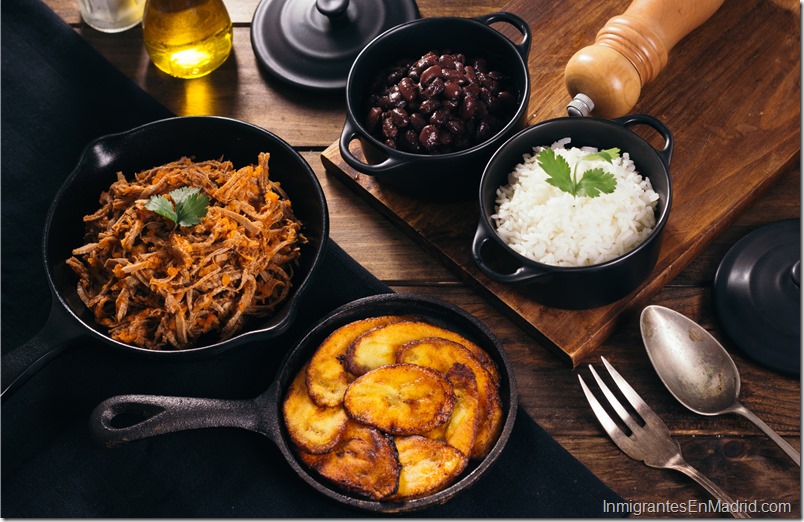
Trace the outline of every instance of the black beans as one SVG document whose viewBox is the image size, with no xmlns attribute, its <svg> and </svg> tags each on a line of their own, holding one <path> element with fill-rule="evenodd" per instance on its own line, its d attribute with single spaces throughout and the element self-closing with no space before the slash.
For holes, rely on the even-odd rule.
<svg viewBox="0 0 804 522">
<path fill-rule="evenodd" d="M 437 99 L 433 98 L 428 98 L 430 99 L 426 99 L 420 104 L 418 112 L 422 114 L 423 116 L 428 115 L 439 109 L 441 107 L 441 103 Z"/>
<path fill-rule="evenodd" d="M 415 82 L 409 77 L 403 77 L 397 85 L 400 92 L 405 100 L 409 103 L 415 100 L 416 94 L 416 90 L 417 88 Z"/>
<path fill-rule="evenodd" d="M 466 96 L 463 100 L 460 107 L 460 115 L 463 120 L 468 120 L 473 118 L 477 108 L 477 98 L 470 96 Z"/>
<path fill-rule="evenodd" d="M 444 123 L 444 127 L 452 134 L 458 136 L 465 134 L 465 124 L 461 120 L 454 118 L 448 120 Z"/>
<path fill-rule="evenodd" d="M 434 65 L 429 67 L 421 73 L 419 81 L 421 85 L 426 86 L 428 85 L 435 79 L 442 76 L 442 68 L 438 65 Z"/>
<path fill-rule="evenodd" d="M 398 126 L 393 122 L 393 118 L 387 117 L 382 120 L 382 131 L 383 137 L 391 139 L 396 137 L 398 133 Z"/>
<path fill-rule="evenodd" d="M 422 129 L 427 123 L 425 118 L 420 112 L 416 112 L 409 116 L 410 122 L 414 129 L 418 131 Z"/>
<path fill-rule="evenodd" d="M 401 128 L 405 127 L 410 123 L 410 119 L 407 112 L 402 108 L 395 108 L 390 111 L 391 115 L 391 119 L 396 126 Z"/>
<path fill-rule="evenodd" d="M 439 130 L 435 125 L 429 124 L 424 127 L 421 131 L 419 137 L 419 142 L 426 150 L 430 151 L 434 150 L 439 143 Z"/>
<path fill-rule="evenodd" d="M 368 119 L 368 127 L 372 130 L 376 129 L 380 121 L 383 111 L 380 107 L 375 106 L 369 110 Z"/>
<path fill-rule="evenodd" d="M 414 153 L 441 154 L 467 149 L 490 138 L 511 120 L 516 110 L 516 96 L 505 74 L 492 68 L 483 57 L 467 58 L 464 54 L 449 52 L 429 52 L 417 59 L 401 61 L 381 73 L 371 96 L 367 116 L 368 130 L 379 140 L 389 147 Z"/>
<path fill-rule="evenodd" d="M 444 95 L 449 99 L 454 100 L 460 97 L 462 89 L 458 81 L 451 80 L 453 81 L 447 81 L 444 86 Z"/>
</svg>

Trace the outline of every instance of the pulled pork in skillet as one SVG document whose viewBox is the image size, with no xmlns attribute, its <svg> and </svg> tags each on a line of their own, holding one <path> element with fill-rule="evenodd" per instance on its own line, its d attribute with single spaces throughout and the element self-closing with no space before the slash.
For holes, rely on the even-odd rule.
<svg viewBox="0 0 804 522">
<path fill-rule="evenodd" d="M 269 180 L 268 153 L 260 153 L 257 164 L 235 170 L 231 162 L 214 160 L 199 162 L 186 158 L 137 173 L 129 183 L 122 174 L 100 198 L 101 209 L 84 217 L 86 244 L 74 250 L 67 263 L 79 277 L 77 293 L 112 338 L 125 343 L 156 350 L 184 349 L 192 346 L 199 336 L 216 331 L 221 341 L 229 338 L 241 329 L 247 316 L 271 314 L 289 295 L 292 273 L 298 262 L 300 244 L 306 242 L 287 196 L 277 183 Z M 210 200 L 205 214 L 196 225 L 182 226 L 145 207 L 151 196 L 169 193 L 183 187 L 196 188 Z"/>
</svg>

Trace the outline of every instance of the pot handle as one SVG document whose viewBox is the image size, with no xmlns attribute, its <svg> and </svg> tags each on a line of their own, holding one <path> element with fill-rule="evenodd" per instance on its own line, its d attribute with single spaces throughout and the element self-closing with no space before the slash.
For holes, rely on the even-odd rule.
<svg viewBox="0 0 804 522">
<path fill-rule="evenodd" d="M 671 132 L 661 121 L 649 115 L 643 114 L 633 114 L 611 120 L 626 127 L 637 124 L 645 124 L 651 127 L 659 133 L 665 140 L 663 148 L 657 151 L 665 165 L 669 169 L 674 144 Z"/>
<path fill-rule="evenodd" d="M 368 164 L 361 161 L 353 155 L 349 149 L 349 144 L 355 139 L 362 136 L 353 126 L 348 118 L 345 122 L 339 141 L 339 148 L 341 156 L 346 162 L 350 166 L 358 171 L 373 175 L 386 173 L 396 168 L 406 162 L 390 155 L 383 161 L 377 164 Z"/>
<path fill-rule="evenodd" d="M 527 63 L 532 37 L 531 31 L 527 22 L 516 14 L 504 11 L 501 11 L 472 18 L 488 26 L 496 22 L 506 22 L 513 26 L 522 34 L 523 38 L 519 44 L 514 44 L 523 60 Z"/>
<path fill-rule="evenodd" d="M 511 273 L 503 273 L 491 267 L 484 259 L 482 253 L 484 245 L 493 238 L 484 223 L 480 222 L 472 242 L 472 256 L 476 264 L 482 273 L 494 280 L 502 283 L 511 284 L 516 284 L 532 282 L 539 279 L 548 276 L 550 272 L 535 269 L 518 263 L 518 266 Z"/>
<path fill-rule="evenodd" d="M 46 364 L 62 352 L 74 338 L 79 337 L 79 333 L 61 307 L 61 304 L 54 295 L 49 316 L 45 324 L 37 334 L 20 346 L 14 349 L 2 357 L 1 377 L 2 381 L 2 402 L 7 399 L 33 375 Z"/>
<path fill-rule="evenodd" d="M 201 428 L 226 427 L 234 427 L 260 432 L 260 410 L 256 400 L 230 400 L 148 395 L 119 395 L 107 399 L 99 404 L 90 415 L 89 427 L 93 440 L 107 447 L 113 447 L 123 443 L 162 434 Z"/>
</svg>

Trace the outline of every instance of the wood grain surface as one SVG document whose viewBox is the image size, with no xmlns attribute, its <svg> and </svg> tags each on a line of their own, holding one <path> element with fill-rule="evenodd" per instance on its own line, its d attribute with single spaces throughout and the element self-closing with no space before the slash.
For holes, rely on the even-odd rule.
<svg viewBox="0 0 804 522">
<path fill-rule="evenodd" d="M 650 114 L 665 123 L 673 134 L 675 147 L 670 167 L 673 203 L 656 266 L 642 287 L 611 305 L 580 311 L 561 310 L 541 305 L 528 294 L 527 290 L 495 282 L 479 272 L 471 258 L 470 247 L 479 215 L 476 201 L 436 204 L 400 194 L 345 165 L 335 143 L 322 154 L 325 164 L 461 276 L 483 292 L 522 327 L 574 366 L 612 333 L 625 315 L 639 308 L 707 247 L 760 193 L 798 161 L 800 146 L 800 107 L 784 100 L 798 100 L 800 89 L 799 32 L 797 18 L 798 4 L 779 5 L 761 0 L 730 0 L 708 21 L 673 48 L 667 67 L 654 82 L 647 84 L 633 112 Z M 562 75 L 567 62 L 577 50 L 593 42 L 596 33 L 610 17 L 627 9 L 628 1 L 551 3 L 535 10 L 527 0 L 514 0 L 503 8 L 527 19 L 534 36 L 528 63 L 532 82 L 528 119 L 531 125 L 566 115 L 565 108 L 569 100 Z M 657 147 L 655 132 L 633 129 Z"/>
<path fill-rule="evenodd" d="M 139 27 L 113 36 L 94 31 L 81 23 L 75 0 L 46 0 L 47 4 L 115 66 L 154 97 L 179 115 L 218 114 L 249 121 L 277 133 L 297 148 L 314 169 L 324 189 L 330 211 L 331 237 L 365 268 L 398 292 L 437 297 L 460 307 L 477 317 L 499 338 L 514 365 L 521 407 L 570 453 L 630 503 L 649 505 L 706 503 L 710 498 L 698 485 L 678 473 L 652 469 L 625 456 L 600 428 L 578 385 L 578 375 L 589 376 L 586 364 L 599 365 L 599 356 L 607 357 L 668 425 L 689 461 L 735 498 L 772 503 L 783 510 L 764 517 L 801 519 L 800 469 L 751 423 L 737 416 L 699 417 L 680 406 L 660 383 L 644 351 L 635 314 L 622 314 L 619 326 L 572 370 L 541 344 L 476 283 L 466 284 L 466 275 L 421 235 L 392 214 L 385 204 L 358 183 L 343 180 L 343 174 L 325 170 L 320 155 L 338 138 L 345 115 L 345 103 L 339 98 L 324 100 L 308 93 L 291 92 L 260 74 L 249 43 L 250 19 L 259 0 L 225 0 L 235 26 L 235 59 L 204 79 L 183 81 L 168 77 L 149 63 Z M 746 203 L 730 225 L 719 224 L 699 253 L 691 256 L 648 302 L 674 308 L 705 326 L 726 345 L 741 373 L 743 402 L 795 447 L 800 447 L 800 380 L 776 374 L 747 359 L 724 335 L 713 312 L 711 294 L 713 274 L 726 251 L 747 233 L 764 224 L 783 219 L 800 217 L 801 182 L 797 158 L 754 200 Z M 594 40 L 595 30 L 561 13 L 560 8 L 574 3 L 561 0 L 534 0 L 522 3 L 545 21 L 556 16 L 577 29 L 563 28 L 555 34 L 574 50 Z M 502 9 L 509 0 L 417 0 L 422 16 L 476 16 Z M 672 103 L 663 87 L 669 84 L 691 88 L 679 75 L 677 55 L 687 39 L 672 51 L 667 69 L 644 91 L 638 110 L 665 118 L 655 107 Z M 769 56 L 741 50 L 743 39 L 748 49 L 763 36 L 735 31 L 713 45 L 715 50 L 730 45 L 742 59 L 731 57 L 726 61 L 741 68 L 766 66 L 762 62 L 778 59 L 776 49 Z M 758 21 L 778 11 L 773 20 L 796 26 L 791 37 L 799 45 L 800 10 L 786 1 L 757 6 Z M 735 86 L 746 96 L 738 105 L 751 111 L 768 104 L 771 115 L 784 109 L 800 111 L 797 82 L 793 99 L 758 100 L 746 86 Z M 754 112 L 755 127 L 710 127 L 710 143 L 731 134 L 760 132 L 770 123 Z M 632 513 L 637 518 L 729 518 L 719 512 Z M 559 72 L 568 54 L 554 57 L 542 52 L 542 65 Z M 563 116 L 563 104 L 556 90 L 548 112 Z M 543 29 L 539 45 L 545 47 L 553 36 Z M 706 107 L 696 100 L 685 100 L 691 111 Z M 727 120 L 741 117 L 727 106 L 722 117 Z M 697 171 L 704 177 L 713 175 L 712 163 Z M 677 140 L 684 140 L 687 129 L 674 129 Z M 689 38 L 704 38 L 706 25 Z M 717 13 L 736 20 L 748 16 Z M 622 0 L 599 3 L 623 6 Z M 545 89 L 534 84 L 534 96 Z M 746 7 L 744 0 L 726 0 Z M 433 210 L 449 215 L 448 208 Z M 676 154 L 672 169 L 681 161 Z M 432 237 L 442 232 L 430 230 Z"/>
</svg>

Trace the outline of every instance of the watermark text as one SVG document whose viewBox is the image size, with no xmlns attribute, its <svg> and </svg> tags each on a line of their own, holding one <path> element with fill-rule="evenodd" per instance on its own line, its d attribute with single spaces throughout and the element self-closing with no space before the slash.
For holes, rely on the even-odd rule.
<svg viewBox="0 0 804 522">
<path fill-rule="evenodd" d="M 647 502 L 625 501 L 619 502 L 603 501 L 603 513 L 616 514 L 630 514 L 634 516 L 670 514 L 694 514 L 719 513 L 726 514 L 740 512 L 748 514 L 761 515 L 788 514 L 792 512 L 792 505 L 788 502 L 779 502 L 752 500 L 733 501 L 729 503 L 711 499 L 707 501 L 700 501 L 693 498 L 685 502 L 672 501 L 656 502 Z"/>
</svg>

